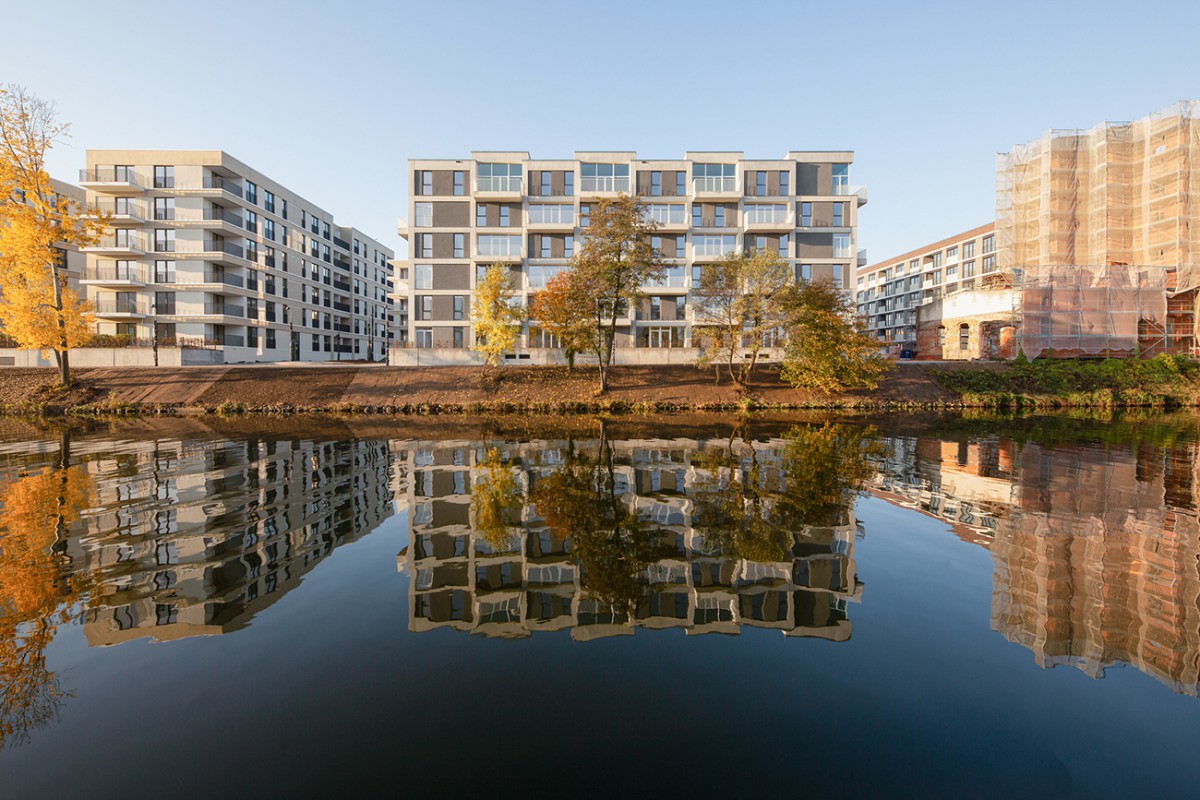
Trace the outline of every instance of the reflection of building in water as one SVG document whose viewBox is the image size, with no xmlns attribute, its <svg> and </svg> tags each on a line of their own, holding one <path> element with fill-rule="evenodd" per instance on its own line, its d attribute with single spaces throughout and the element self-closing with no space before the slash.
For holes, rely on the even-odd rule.
<svg viewBox="0 0 1200 800">
<path fill-rule="evenodd" d="M 1196 695 L 1200 673 L 1200 527 L 1197 522 L 1197 448 L 1195 443 L 1135 450 L 1068 445 L 1050 446 L 1028 443 L 1018 449 L 1012 440 L 991 437 L 965 444 L 929 439 L 896 441 L 915 456 L 906 472 L 886 466 L 874 487 L 909 487 L 905 499 L 926 492 L 923 509 L 956 524 L 959 535 L 988 547 L 994 563 L 991 628 L 1033 652 L 1036 663 L 1047 668 L 1067 663 L 1098 679 L 1109 666 L 1128 664 L 1183 693 Z"/>
<path fill-rule="evenodd" d="M 74 569 L 91 571 L 99 589 L 95 607 L 86 613 L 85 634 L 90 645 L 106 645 L 146 636 L 161 640 L 227 632 L 244 626 L 252 616 L 297 585 L 303 576 L 335 548 L 372 530 L 392 513 L 386 441 L 248 440 L 121 441 L 119 450 L 88 453 L 85 445 L 74 450 L 97 478 L 98 504 L 73 530 L 66 549 Z"/>
<path fill-rule="evenodd" d="M 497 546 L 474 526 L 471 494 L 485 474 L 486 446 L 477 442 L 404 443 L 396 455 L 397 475 L 406 474 L 411 545 L 398 557 L 400 568 L 409 572 L 410 629 L 418 632 L 446 628 L 499 637 L 527 637 L 534 631 L 569 630 L 576 641 L 633 633 L 635 628 L 679 628 L 688 633 L 738 633 L 743 626 L 779 629 L 787 636 L 815 636 L 842 642 L 851 636 L 846 604 L 861 597 L 853 555 L 856 529 L 849 501 L 827 527 L 805 527 L 790 534 L 790 547 L 779 562 L 759 563 L 726 555 L 696 528 L 696 487 L 704 472 L 693 463 L 698 454 L 729 443 L 686 440 L 632 440 L 613 443 L 617 496 L 645 523 L 658 557 L 632 577 L 642 590 L 627 610 L 595 598 L 572 552 L 571 537 L 560 537 L 539 517 L 528 492 L 566 463 L 567 442 L 543 442 L 502 446 L 502 456 L 519 471 L 524 501 L 507 540 Z M 753 444 L 759 464 L 781 472 L 782 445 L 777 441 Z M 599 442 L 574 442 L 575 451 L 597 452 Z"/>
</svg>

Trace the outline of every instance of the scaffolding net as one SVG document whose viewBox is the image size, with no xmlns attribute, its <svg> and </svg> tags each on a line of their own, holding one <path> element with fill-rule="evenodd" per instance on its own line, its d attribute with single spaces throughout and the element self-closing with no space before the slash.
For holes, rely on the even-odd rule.
<svg viewBox="0 0 1200 800">
<path fill-rule="evenodd" d="M 1179 270 L 1173 267 L 1143 266 L 1085 266 L 1071 264 L 1046 266 L 1030 265 L 1013 269 L 1014 318 L 1019 320 L 1019 348 L 1028 357 L 1149 357 L 1162 353 L 1195 355 L 1194 296 L 1174 294 Z"/>
<path fill-rule="evenodd" d="M 1013 277 L 1015 318 L 1021 319 L 1021 346 L 1026 355 L 1105 356 L 1152 355 L 1161 352 L 1196 354 L 1196 302 L 1200 280 L 1200 204 L 1191 203 L 1191 196 L 1200 191 L 1200 102 L 1184 101 L 1132 122 L 1105 122 L 1088 129 L 1056 129 L 996 157 L 996 218 L 997 272 Z"/>
</svg>

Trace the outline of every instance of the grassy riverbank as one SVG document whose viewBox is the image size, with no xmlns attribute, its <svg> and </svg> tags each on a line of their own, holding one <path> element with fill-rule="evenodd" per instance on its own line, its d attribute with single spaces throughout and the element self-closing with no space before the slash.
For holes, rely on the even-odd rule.
<svg viewBox="0 0 1200 800">
<path fill-rule="evenodd" d="M 140 414 L 174 415 L 263 413 L 280 414 L 313 413 L 412 415 L 451 414 L 636 414 L 761 410 L 842 409 L 897 411 L 912 410 L 1163 407 L 1200 406 L 1200 366 L 1184 359 L 1161 357 L 1145 361 L 994 363 L 897 363 L 875 390 L 856 390 L 833 396 L 793 388 L 781 382 L 774 367 L 757 370 L 747 394 L 740 393 L 725 379 L 717 383 L 713 373 L 688 366 L 634 366 L 613 368 L 609 392 L 598 396 L 594 369 L 582 368 L 569 375 L 563 367 L 507 367 L 485 374 L 477 367 L 397 368 L 376 365 L 246 366 L 77 370 L 77 385 L 66 392 L 53 387 L 55 372 L 41 369 L 0 369 L 0 414 L 32 416 L 106 416 Z"/>
<path fill-rule="evenodd" d="M 1001 370 L 949 370 L 935 373 L 942 386 L 959 396 L 963 406 L 994 409 L 1069 408 L 1183 407 L 1200 405 L 1200 364 L 1185 358 L 1163 355 L 1147 360 L 1097 360 L 1093 361 L 1053 360 L 1018 361 Z"/>
</svg>

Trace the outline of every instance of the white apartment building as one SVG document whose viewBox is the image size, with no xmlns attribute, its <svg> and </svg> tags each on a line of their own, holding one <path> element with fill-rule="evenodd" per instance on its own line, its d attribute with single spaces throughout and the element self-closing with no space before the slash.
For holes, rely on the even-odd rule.
<svg viewBox="0 0 1200 800">
<path fill-rule="evenodd" d="M 857 249 L 858 209 L 867 202 L 866 188 L 849 183 L 853 152 L 791 152 L 775 160 L 746 159 L 742 152 L 688 152 L 679 160 L 643 160 L 634 152 L 578 151 L 569 159 L 532 159 L 527 152 L 472 152 L 470 159 L 410 160 L 408 214 L 399 224 L 399 234 L 409 242 L 409 259 L 397 263 L 398 362 L 421 358 L 410 350 L 438 349 L 446 357 L 471 346 L 470 305 L 475 283 L 490 264 L 508 264 L 522 303 L 570 264 L 594 202 L 624 194 L 641 194 L 649 216 L 660 224 L 652 242 L 668 266 L 666 277 L 645 289 L 645 301 L 625 317 L 617 337 L 618 356 L 693 347 L 688 294 L 703 264 L 744 248 L 777 251 L 791 263 L 797 279 L 828 280 L 849 290 L 855 266 L 865 263 L 865 254 Z M 548 359 L 557 344 L 532 321 L 525 326 L 515 358 Z"/>
<path fill-rule="evenodd" d="M 392 251 L 355 228 L 335 224 L 332 214 L 221 151 L 89 150 L 80 183 L 87 191 L 88 204 L 112 215 L 111 230 L 95 246 L 86 248 L 87 260 L 81 282 L 94 305 L 99 333 L 115 336 L 123 344 L 180 348 L 179 363 L 220 363 L 339 360 L 383 361 L 392 332 L 391 299 Z"/>
<path fill-rule="evenodd" d="M 984 288 L 984 276 L 997 272 L 997 261 L 994 223 L 987 224 L 860 269 L 856 279 L 856 300 L 859 314 L 864 317 L 868 329 L 889 355 L 897 356 L 906 351 L 915 352 L 917 348 L 918 309 L 956 292 Z"/>
</svg>

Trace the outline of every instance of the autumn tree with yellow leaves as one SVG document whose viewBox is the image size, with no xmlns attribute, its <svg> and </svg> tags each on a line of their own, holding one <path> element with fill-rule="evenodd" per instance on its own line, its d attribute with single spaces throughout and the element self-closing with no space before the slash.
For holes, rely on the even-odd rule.
<svg viewBox="0 0 1200 800">
<path fill-rule="evenodd" d="M 0 323 L 19 348 L 54 352 L 62 386 L 70 383 L 69 350 L 89 341 L 94 329 L 89 304 L 68 287 L 62 267 L 62 247 L 84 247 L 95 243 L 109 220 L 104 215 L 90 214 L 79 203 L 54 191 L 46 167 L 46 158 L 53 145 L 67 137 L 69 126 L 57 120 L 54 104 L 32 95 L 19 85 L 0 86 L 0 296 Z"/>
<path fill-rule="evenodd" d="M 515 349 L 519 332 L 524 316 L 524 309 L 516 303 L 516 293 L 513 287 L 508 267 L 502 264 L 493 264 L 486 269 L 482 278 L 477 284 L 472 301 L 471 318 L 475 335 L 475 342 L 472 347 L 485 356 L 485 368 L 499 365 L 504 354 Z"/>
</svg>

